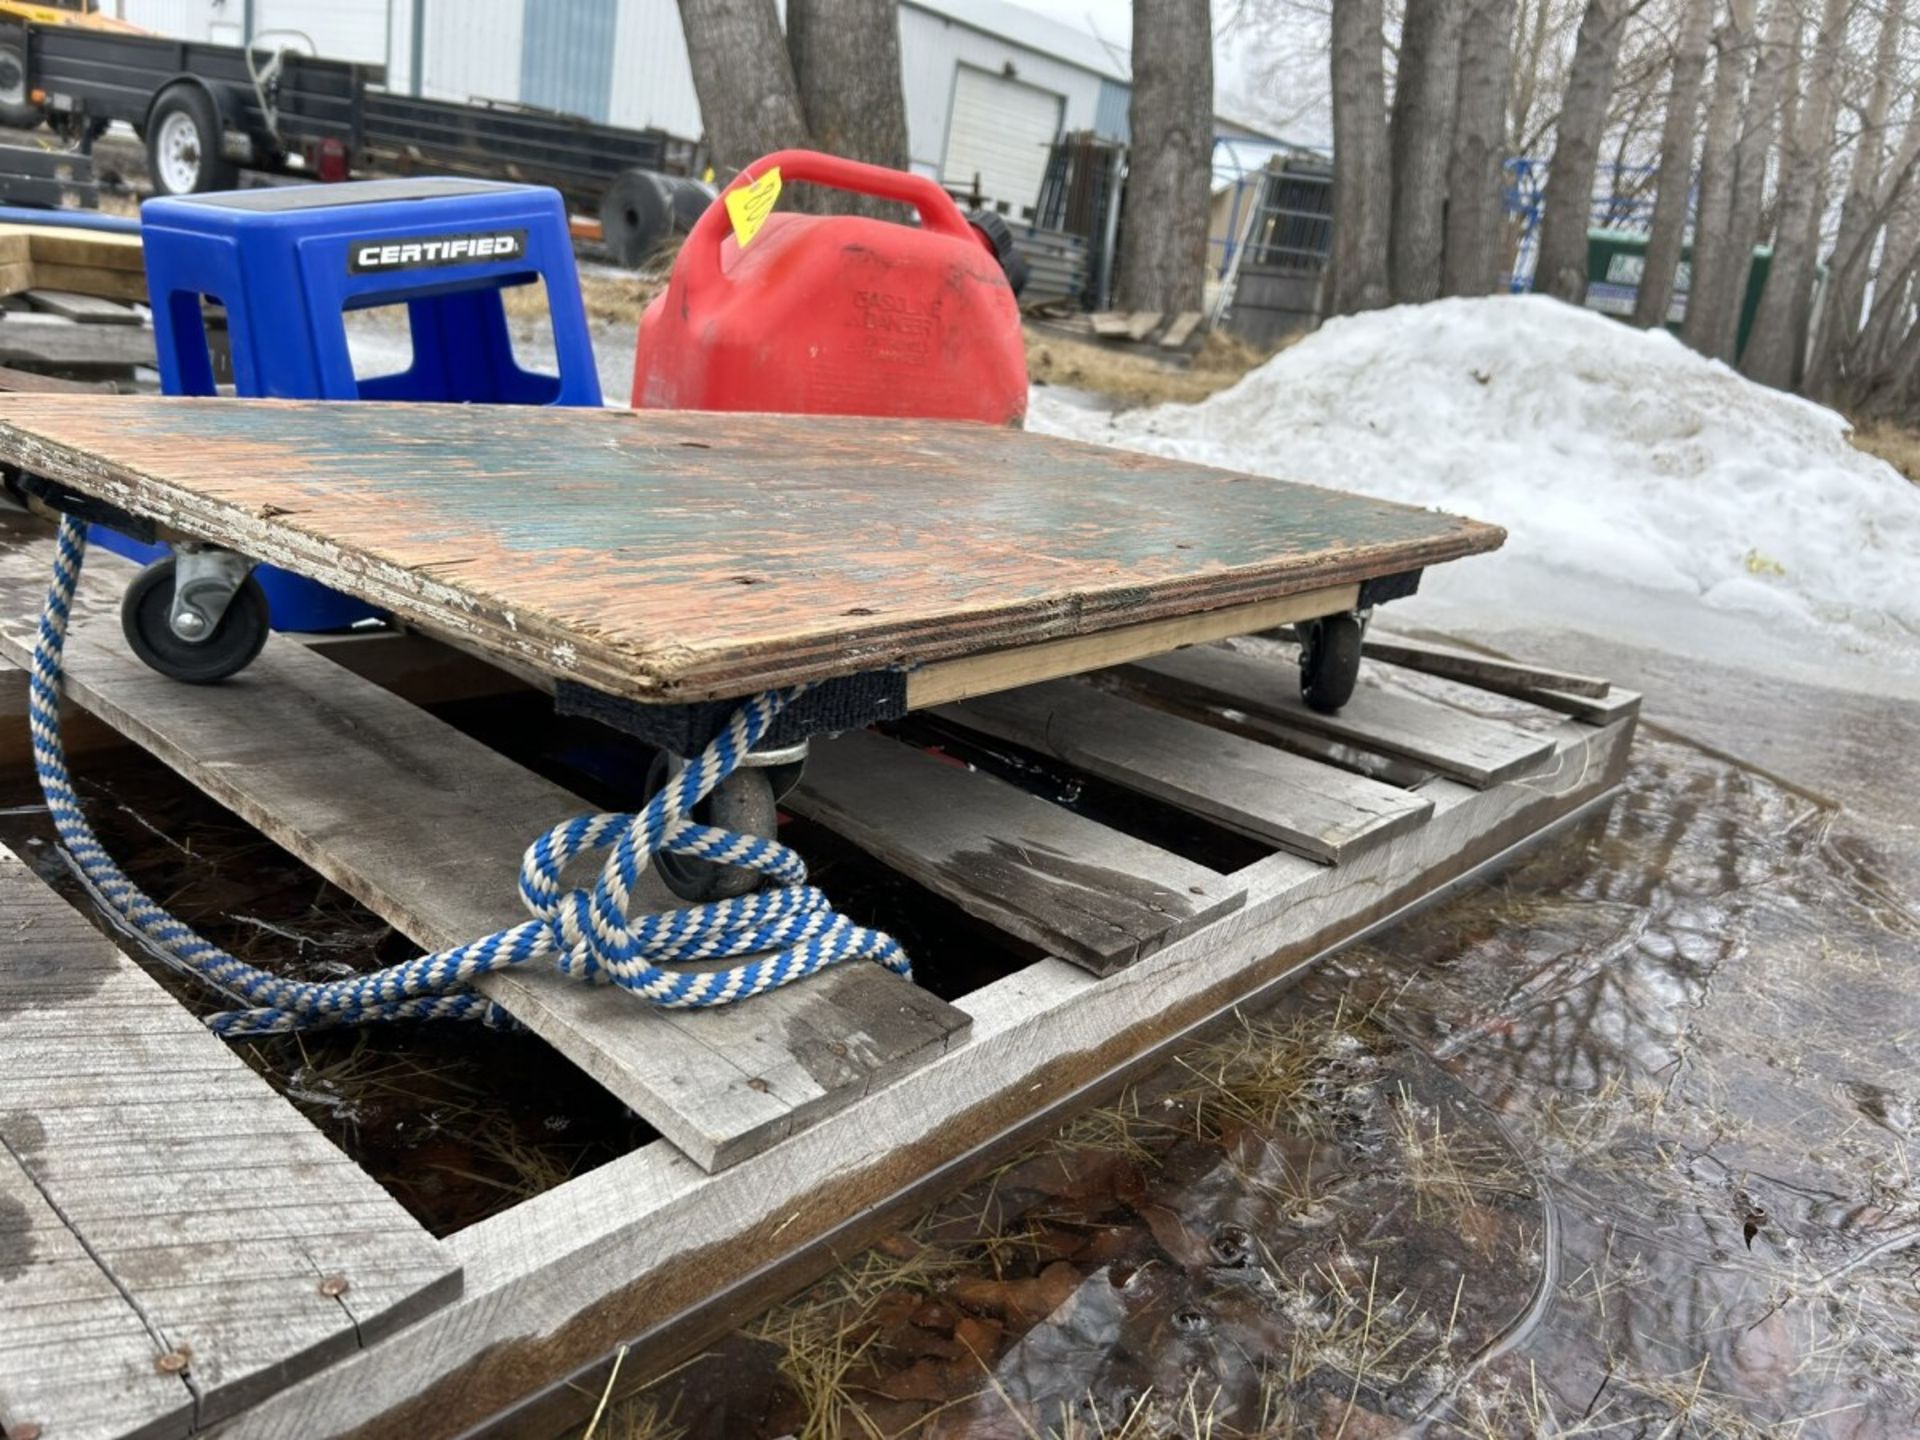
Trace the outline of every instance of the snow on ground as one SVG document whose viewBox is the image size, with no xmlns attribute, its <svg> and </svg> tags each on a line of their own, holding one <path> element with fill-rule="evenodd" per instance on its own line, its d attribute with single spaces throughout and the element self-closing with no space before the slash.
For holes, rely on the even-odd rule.
<svg viewBox="0 0 1920 1440">
<path fill-rule="evenodd" d="M 1749 659 L 1813 677 L 1871 683 L 1890 663 L 1920 684 L 1920 488 L 1846 441 L 1846 422 L 1830 410 L 1754 385 L 1661 332 L 1647 332 L 1540 296 L 1445 300 L 1332 321 L 1210 400 L 1110 416 L 1038 387 L 1028 428 L 1465 513 L 1506 526 L 1511 536 L 1500 554 L 1441 567 L 1429 576 L 1423 616 L 1432 624 L 1572 627 L 1700 654 Z"/>
</svg>

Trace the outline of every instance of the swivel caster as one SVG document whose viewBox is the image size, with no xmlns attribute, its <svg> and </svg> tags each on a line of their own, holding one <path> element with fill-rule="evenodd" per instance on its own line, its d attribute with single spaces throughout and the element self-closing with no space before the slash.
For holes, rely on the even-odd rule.
<svg viewBox="0 0 1920 1440">
<path fill-rule="evenodd" d="M 201 684 L 217 682 L 240 672 L 258 656 L 269 634 L 269 606 L 264 592 L 252 572 L 251 562 L 232 552 L 207 547 L 182 550 L 147 565 L 129 586 L 122 603 L 122 629 L 133 652 L 154 671 L 180 681 Z"/>
<path fill-rule="evenodd" d="M 1332 714 L 1340 710 L 1353 696 L 1360 666 L 1363 625 L 1359 615 L 1343 613 L 1304 622 L 1295 627 L 1301 648 L 1299 663 L 1302 698 L 1311 710 Z"/>
<path fill-rule="evenodd" d="M 693 810 L 694 821 L 746 834 L 773 839 L 777 830 L 778 802 L 797 783 L 806 748 L 802 745 L 788 750 L 753 754 Z M 678 897 L 693 903 L 704 903 L 743 896 L 757 887 L 761 877 L 753 871 L 662 851 L 654 862 L 668 888 Z M 646 790 L 654 795 L 685 768 L 684 759 L 659 752 L 650 766 Z"/>
</svg>

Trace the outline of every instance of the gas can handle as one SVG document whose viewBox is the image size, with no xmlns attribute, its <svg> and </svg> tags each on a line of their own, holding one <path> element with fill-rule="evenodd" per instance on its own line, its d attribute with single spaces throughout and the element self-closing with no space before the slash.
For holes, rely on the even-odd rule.
<svg viewBox="0 0 1920 1440">
<path fill-rule="evenodd" d="M 916 208 L 927 230 L 969 240 L 979 239 L 952 199 L 936 182 L 925 176 L 805 150 L 787 150 L 769 154 L 742 169 L 725 187 L 692 229 L 685 244 L 689 282 L 720 279 L 719 248 L 727 232 L 726 195 L 778 167 L 784 181 L 800 181 L 896 201 Z"/>
</svg>

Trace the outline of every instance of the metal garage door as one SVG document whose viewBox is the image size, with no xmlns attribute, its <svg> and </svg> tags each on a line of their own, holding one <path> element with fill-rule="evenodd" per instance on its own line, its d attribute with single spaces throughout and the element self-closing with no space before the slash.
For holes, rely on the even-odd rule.
<svg viewBox="0 0 1920 1440">
<path fill-rule="evenodd" d="M 1015 219 L 1030 219 L 1044 178 L 1050 148 L 1059 133 L 1064 105 L 1064 97 L 1036 86 L 962 65 L 957 70 L 942 179 L 950 188 L 968 187 L 978 175 L 981 191 L 991 206 Z"/>
</svg>

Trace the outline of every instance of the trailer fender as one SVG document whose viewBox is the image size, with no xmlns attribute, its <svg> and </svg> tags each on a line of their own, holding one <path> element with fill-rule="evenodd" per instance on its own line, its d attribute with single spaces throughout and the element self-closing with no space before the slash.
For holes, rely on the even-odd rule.
<svg viewBox="0 0 1920 1440">
<path fill-rule="evenodd" d="M 189 86 L 203 93 L 212 105 L 227 137 L 225 147 L 230 152 L 238 147 L 252 151 L 255 142 L 246 119 L 246 90 L 238 85 L 210 81 L 193 72 L 179 72 L 156 87 L 149 101 L 145 117 L 136 128 L 143 140 L 160 105 L 178 86 Z M 243 156 L 234 153 L 231 158 L 242 160 Z"/>
<path fill-rule="evenodd" d="M 237 86 L 209 82 L 196 74 L 181 73 L 157 87 L 147 109 L 142 130 L 147 146 L 153 188 L 160 194 L 198 193 L 231 188 L 237 181 L 237 165 L 258 163 L 256 140 L 247 127 L 244 92 Z"/>
</svg>

